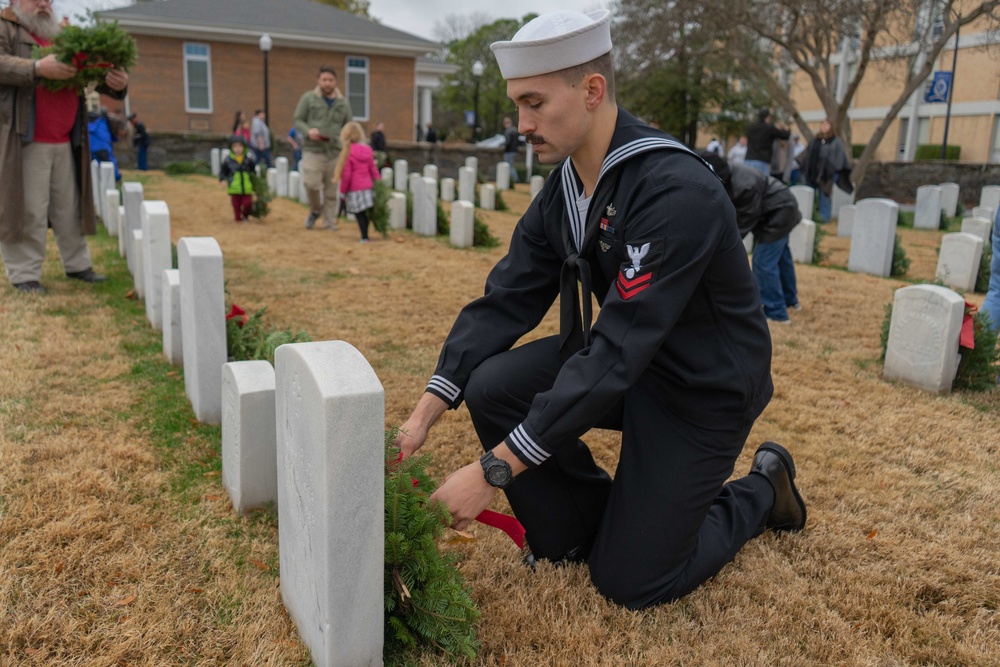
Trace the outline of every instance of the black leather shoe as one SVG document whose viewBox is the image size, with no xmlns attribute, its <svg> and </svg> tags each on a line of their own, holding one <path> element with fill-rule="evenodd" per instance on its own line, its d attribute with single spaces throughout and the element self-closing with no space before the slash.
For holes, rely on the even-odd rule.
<svg viewBox="0 0 1000 667">
<path fill-rule="evenodd" d="M 792 458 L 788 451 L 780 445 L 772 442 L 765 442 L 757 450 L 750 473 L 763 475 L 772 486 L 775 496 L 774 504 L 766 523 L 766 527 L 778 530 L 797 531 L 804 527 L 806 520 L 806 507 L 794 483 L 795 469 Z"/>
<path fill-rule="evenodd" d="M 39 281 L 28 281 L 21 283 L 13 284 L 13 287 L 19 291 L 29 293 L 45 294 L 47 290 Z"/>
<path fill-rule="evenodd" d="M 527 551 L 523 558 L 524 564 L 534 571 L 539 561 L 548 560 L 554 567 L 562 567 L 568 564 L 586 562 L 590 551 L 589 547 L 578 546 L 571 549 L 562 556 L 555 559 L 546 559 L 535 556 L 531 551 Z"/>
<path fill-rule="evenodd" d="M 98 283 L 106 280 L 106 276 L 94 272 L 92 268 L 89 268 L 85 270 L 77 272 L 67 272 L 67 277 L 90 283 Z"/>
</svg>

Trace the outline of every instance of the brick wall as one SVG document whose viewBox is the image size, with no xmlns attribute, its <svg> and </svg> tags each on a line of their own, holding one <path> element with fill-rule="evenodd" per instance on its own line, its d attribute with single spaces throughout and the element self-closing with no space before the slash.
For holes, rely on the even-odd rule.
<svg viewBox="0 0 1000 667">
<path fill-rule="evenodd" d="M 185 132 L 223 136 L 231 133 L 235 112 L 242 109 L 249 118 L 255 110 L 264 107 L 263 80 L 263 55 L 255 44 L 238 44 L 218 41 L 192 40 L 210 47 L 212 109 L 211 113 L 187 112 L 185 106 L 183 40 L 156 36 L 135 35 L 140 59 L 130 75 L 129 99 L 130 109 L 138 114 L 150 131 Z M 332 65 L 338 74 L 338 83 L 346 95 L 346 65 L 348 56 L 361 55 L 348 52 L 276 47 L 270 52 L 268 68 L 270 127 L 276 136 L 285 136 L 291 127 L 295 107 L 303 93 L 315 88 L 319 65 Z M 415 58 L 367 55 L 369 67 L 369 96 L 370 120 L 363 123 L 370 133 L 376 120 L 384 121 L 388 138 L 410 138 L 412 134 L 414 102 Z"/>
</svg>

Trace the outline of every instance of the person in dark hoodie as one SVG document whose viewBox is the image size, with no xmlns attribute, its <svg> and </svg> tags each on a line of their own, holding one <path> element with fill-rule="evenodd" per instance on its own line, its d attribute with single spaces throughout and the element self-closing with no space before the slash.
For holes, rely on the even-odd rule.
<svg viewBox="0 0 1000 667">
<path fill-rule="evenodd" d="M 820 218 L 824 224 L 830 222 L 833 191 L 834 185 L 849 194 L 853 192 L 853 185 L 850 180 L 851 163 L 843 144 L 833 131 L 833 126 L 829 120 L 824 120 L 821 124 L 819 130 L 807 147 L 799 156 L 800 170 L 805 176 L 806 183 L 817 191 Z"/>
<path fill-rule="evenodd" d="M 747 151 L 744 164 L 756 169 L 765 175 L 769 175 L 771 171 L 771 164 L 773 156 L 773 149 L 775 140 L 786 140 L 790 138 L 790 130 L 777 128 L 771 121 L 771 113 L 767 107 L 759 109 L 757 121 L 750 125 L 746 130 L 747 144 Z"/>
<path fill-rule="evenodd" d="M 713 153 L 705 152 L 701 156 L 711 165 L 725 185 L 727 193 L 735 206 L 737 222 L 741 236 L 753 233 L 754 244 L 752 270 L 757 283 L 765 316 L 770 321 L 782 324 L 790 323 L 788 308 L 799 310 L 795 269 L 789 246 L 789 233 L 802 220 L 795 197 L 784 183 L 773 177 L 741 164 L 731 164 Z"/>
</svg>

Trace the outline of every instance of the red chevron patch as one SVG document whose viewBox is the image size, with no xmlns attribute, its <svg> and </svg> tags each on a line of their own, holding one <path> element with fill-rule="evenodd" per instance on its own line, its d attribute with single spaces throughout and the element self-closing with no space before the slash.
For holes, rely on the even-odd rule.
<svg viewBox="0 0 1000 667">
<path fill-rule="evenodd" d="M 652 273 L 641 274 L 630 280 L 621 272 L 620 272 L 616 282 L 616 286 L 620 295 L 623 299 L 628 300 L 648 288 L 651 284 Z"/>
</svg>

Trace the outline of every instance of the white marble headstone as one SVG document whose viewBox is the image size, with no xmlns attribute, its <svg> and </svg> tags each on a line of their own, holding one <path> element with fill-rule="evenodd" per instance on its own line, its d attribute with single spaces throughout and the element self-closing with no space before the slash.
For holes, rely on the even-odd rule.
<svg viewBox="0 0 1000 667">
<path fill-rule="evenodd" d="M 406 160 L 399 159 L 394 162 L 393 170 L 394 176 L 394 181 L 393 188 L 397 191 L 405 192 L 407 187 L 408 169 L 408 164 Z"/>
<path fill-rule="evenodd" d="M 317 667 L 382 665 L 384 614 L 384 440 L 385 430 L 384 389 L 369 364 L 359 352 L 343 340 L 283 345 L 275 353 L 280 585 L 282 599 Z"/>
<path fill-rule="evenodd" d="M 119 250 L 120 257 L 125 258 L 127 253 L 126 246 L 127 237 L 126 232 L 126 217 L 124 205 L 118 207 L 118 224 L 119 232 L 118 236 Z"/>
<path fill-rule="evenodd" d="M 509 163 L 503 161 L 496 164 L 496 186 L 499 191 L 502 191 L 510 189 L 511 179 L 511 168 Z"/>
<path fill-rule="evenodd" d="M 181 288 L 181 321 L 185 390 L 199 422 L 219 425 L 221 421 L 221 366 L 227 362 L 227 345 L 222 251 L 215 239 L 210 237 L 184 237 L 178 243 L 178 260 Z"/>
<path fill-rule="evenodd" d="M 485 184 L 480 187 L 480 207 L 485 210 L 496 210 L 496 187 L 492 184 Z"/>
<path fill-rule="evenodd" d="M 417 176 L 417 178 L 411 180 L 413 196 L 413 232 L 418 235 L 425 236 L 435 236 L 437 232 L 437 184 L 434 179 Z"/>
<path fill-rule="evenodd" d="M 243 514 L 277 500 L 277 467 L 275 405 L 275 371 L 267 360 L 228 362 L 222 366 L 222 416 L 221 435 L 222 482 L 237 512 Z"/>
<path fill-rule="evenodd" d="M 898 204 L 892 200 L 872 198 L 859 201 L 855 206 L 855 221 L 852 231 L 848 267 L 851 272 L 861 272 L 888 278 L 891 272 L 892 262 L 898 218 Z"/>
<path fill-rule="evenodd" d="M 789 187 L 797 202 L 801 218 L 805 220 L 812 220 L 813 216 L 815 199 L 815 191 L 812 187 L 801 185 L 798 185 Z"/>
<path fill-rule="evenodd" d="M 895 294 L 883 375 L 886 379 L 898 380 L 928 391 L 938 393 L 950 393 L 959 363 L 959 344 L 965 304 L 964 299 L 950 289 L 936 285 L 915 285 L 898 289 Z"/>
<path fill-rule="evenodd" d="M 982 237 L 968 233 L 960 232 L 945 234 L 942 238 L 935 277 L 948 286 L 965 291 L 974 291 L 984 244 Z"/>
<path fill-rule="evenodd" d="M 300 172 L 292 170 L 288 174 L 287 188 L 285 197 L 297 197 L 299 192 L 301 177 Z"/>
<path fill-rule="evenodd" d="M 451 202 L 455 200 L 455 180 L 451 178 L 442 178 L 440 184 L 442 201 Z"/>
<path fill-rule="evenodd" d="M 420 181 L 422 179 L 422 175 L 417 172 L 411 172 L 408 177 L 408 181 L 407 185 L 409 192 L 414 193 L 416 188 L 419 187 L 417 181 Z"/>
<path fill-rule="evenodd" d="M 478 158 L 473 156 L 468 156 L 465 160 L 465 166 L 472 169 L 476 180 L 478 180 Z"/>
<path fill-rule="evenodd" d="M 963 218 L 961 225 L 960 232 L 969 233 L 981 237 L 986 245 L 991 243 L 992 228 L 993 224 L 991 220 L 979 218 Z"/>
<path fill-rule="evenodd" d="M 180 298 L 180 282 L 179 269 L 167 269 L 162 272 L 161 276 L 162 317 L 163 335 L 162 339 L 164 355 L 172 365 L 179 365 L 183 364 Z"/>
<path fill-rule="evenodd" d="M 129 247 L 130 256 L 133 257 L 133 283 L 136 295 L 141 300 L 145 299 L 145 272 L 143 266 L 143 234 L 141 229 L 137 229 L 132 232 L 132 242 Z"/>
<path fill-rule="evenodd" d="M 276 195 L 280 197 L 288 197 L 288 186 L 289 163 L 287 158 L 283 157 L 279 157 L 275 159 L 276 179 Z"/>
<path fill-rule="evenodd" d="M 988 185 L 982 187 L 979 206 L 982 207 L 991 209 L 995 211 L 1000 205 L 1000 185 Z"/>
<path fill-rule="evenodd" d="M 126 241 L 132 238 L 132 232 L 141 229 L 141 204 L 144 198 L 142 184 L 138 182 L 124 182 L 123 187 L 123 199 L 125 211 L 124 225 L 121 226 L 121 232 L 125 235 Z M 130 243 L 126 242 L 126 255 L 129 270 L 134 274 L 133 257 L 131 251 Z"/>
<path fill-rule="evenodd" d="M 942 205 L 942 189 L 938 186 L 926 185 L 918 187 L 916 197 L 916 205 L 914 221 L 914 229 L 923 229 L 936 230 L 940 228 Z"/>
<path fill-rule="evenodd" d="M 423 169 L 423 178 L 430 178 L 436 181 L 438 180 L 438 166 L 431 164 L 426 164 Z"/>
<path fill-rule="evenodd" d="M 530 186 L 530 194 L 532 199 L 539 193 L 540 193 L 544 185 L 544 177 L 540 175 L 535 175 L 531 177 Z"/>
<path fill-rule="evenodd" d="M 941 202 L 942 210 L 946 216 L 953 217 L 956 215 L 960 194 L 960 187 L 958 183 L 949 182 L 940 184 L 941 192 Z"/>
<path fill-rule="evenodd" d="M 392 192 L 388 200 L 389 212 L 389 226 L 393 229 L 405 229 L 407 225 L 407 204 L 406 195 L 401 192 Z"/>
<path fill-rule="evenodd" d="M 218 178 L 220 174 L 222 161 L 221 150 L 218 148 L 212 148 L 210 152 L 210 158 L 211 172 L 214 177 Z"/>
<path fill-rule="evenodd" d="M 475 209 L 472 203 L 467 201 L 460 200 L 454 202 L 451 207 L 450 236 L 450 243 L 457 247 L 472 247 L 474 238 L 474 221 Z"/>
<path fill-rule="evenodd" d="M 114 164 L 110 162 L 101 162 L 99 166 L 99 175 L 100 179 L 99 192 L 106 192 L 115 188 L 116 181 L 115 176 Z M 103 221 L 107 216 L 107 197 L 94 201 L 97 206 L 97 211 Z"/>
<path fill-rule="evenodd" d="M 843 206 L 849 206 L 854 204 L 854 192 L 848 193 L 835 184 L 832 188 L 831 209 L 831 217 L 838 219 L 838 225 L 841 214 L 841 210 Z"/>
<path fill-rule="evenodd" d="M 839 215 L 837 223 L 837 237 L 851 237 L 856 215 L 856 208 L 853 204 L 841 206 L 839 210 Z"/>
<path fill-rule="evenodd" d="M 159 278 L 164 270 L 172 268 L 172 254 L 170 216 L 166 201 L 144 201 L 141 208 L 141 218 L 143 241 L 143 264 L 145 293 L 145 306 L 147 318 L 154 330 L 160 331 L 162 327 L 162 298 L 161 294 L 162 282 Z"/>
<path fill-rule="evenodd" d="M 115 189 L 110 189 L 105 192 L 105 215 L 103 219 L 104 225 L 110 237 L 118 237 L 120 221 L 119 215 L 119 208 L 121 204 L 121 196 L 119 190 Z"/>
<path fill-rule="evenodd" d="M 459 169 L 459 176 L 458 199 L 471 202 L 475 202 L 475 173 L 471 167 L 466 166 Z"/>
<path fill-rule="evenodd" d="M 974 207 L 971 213 L 971 217 L 985 219 L 990 220 L 994 220 L 995 212 L 995 208 L 983 207 Z"/>
<path fill-rule="evenodd" d="M 789 235 L 789 247 L 794 261 L 798 263 L 809 264 L 813 263 L 815 246 L 816 223 L 808 219 L 802 219 L 800 223 L 793 228 Z"/>
<path fill-rule="evenodd" d="M 269 192 L 273 194 L 277 194 L 278 172 L 276 168 L 271 167 L 266 169 L 266 181 Z"/>
<path fill-rule="evenodd" d="M 389 167 L 385 167 L 381 169 L 380 176 L 381 181 L 388 187 L 392 189 L 394 178 L 393 169 Z"/>
</svg>

